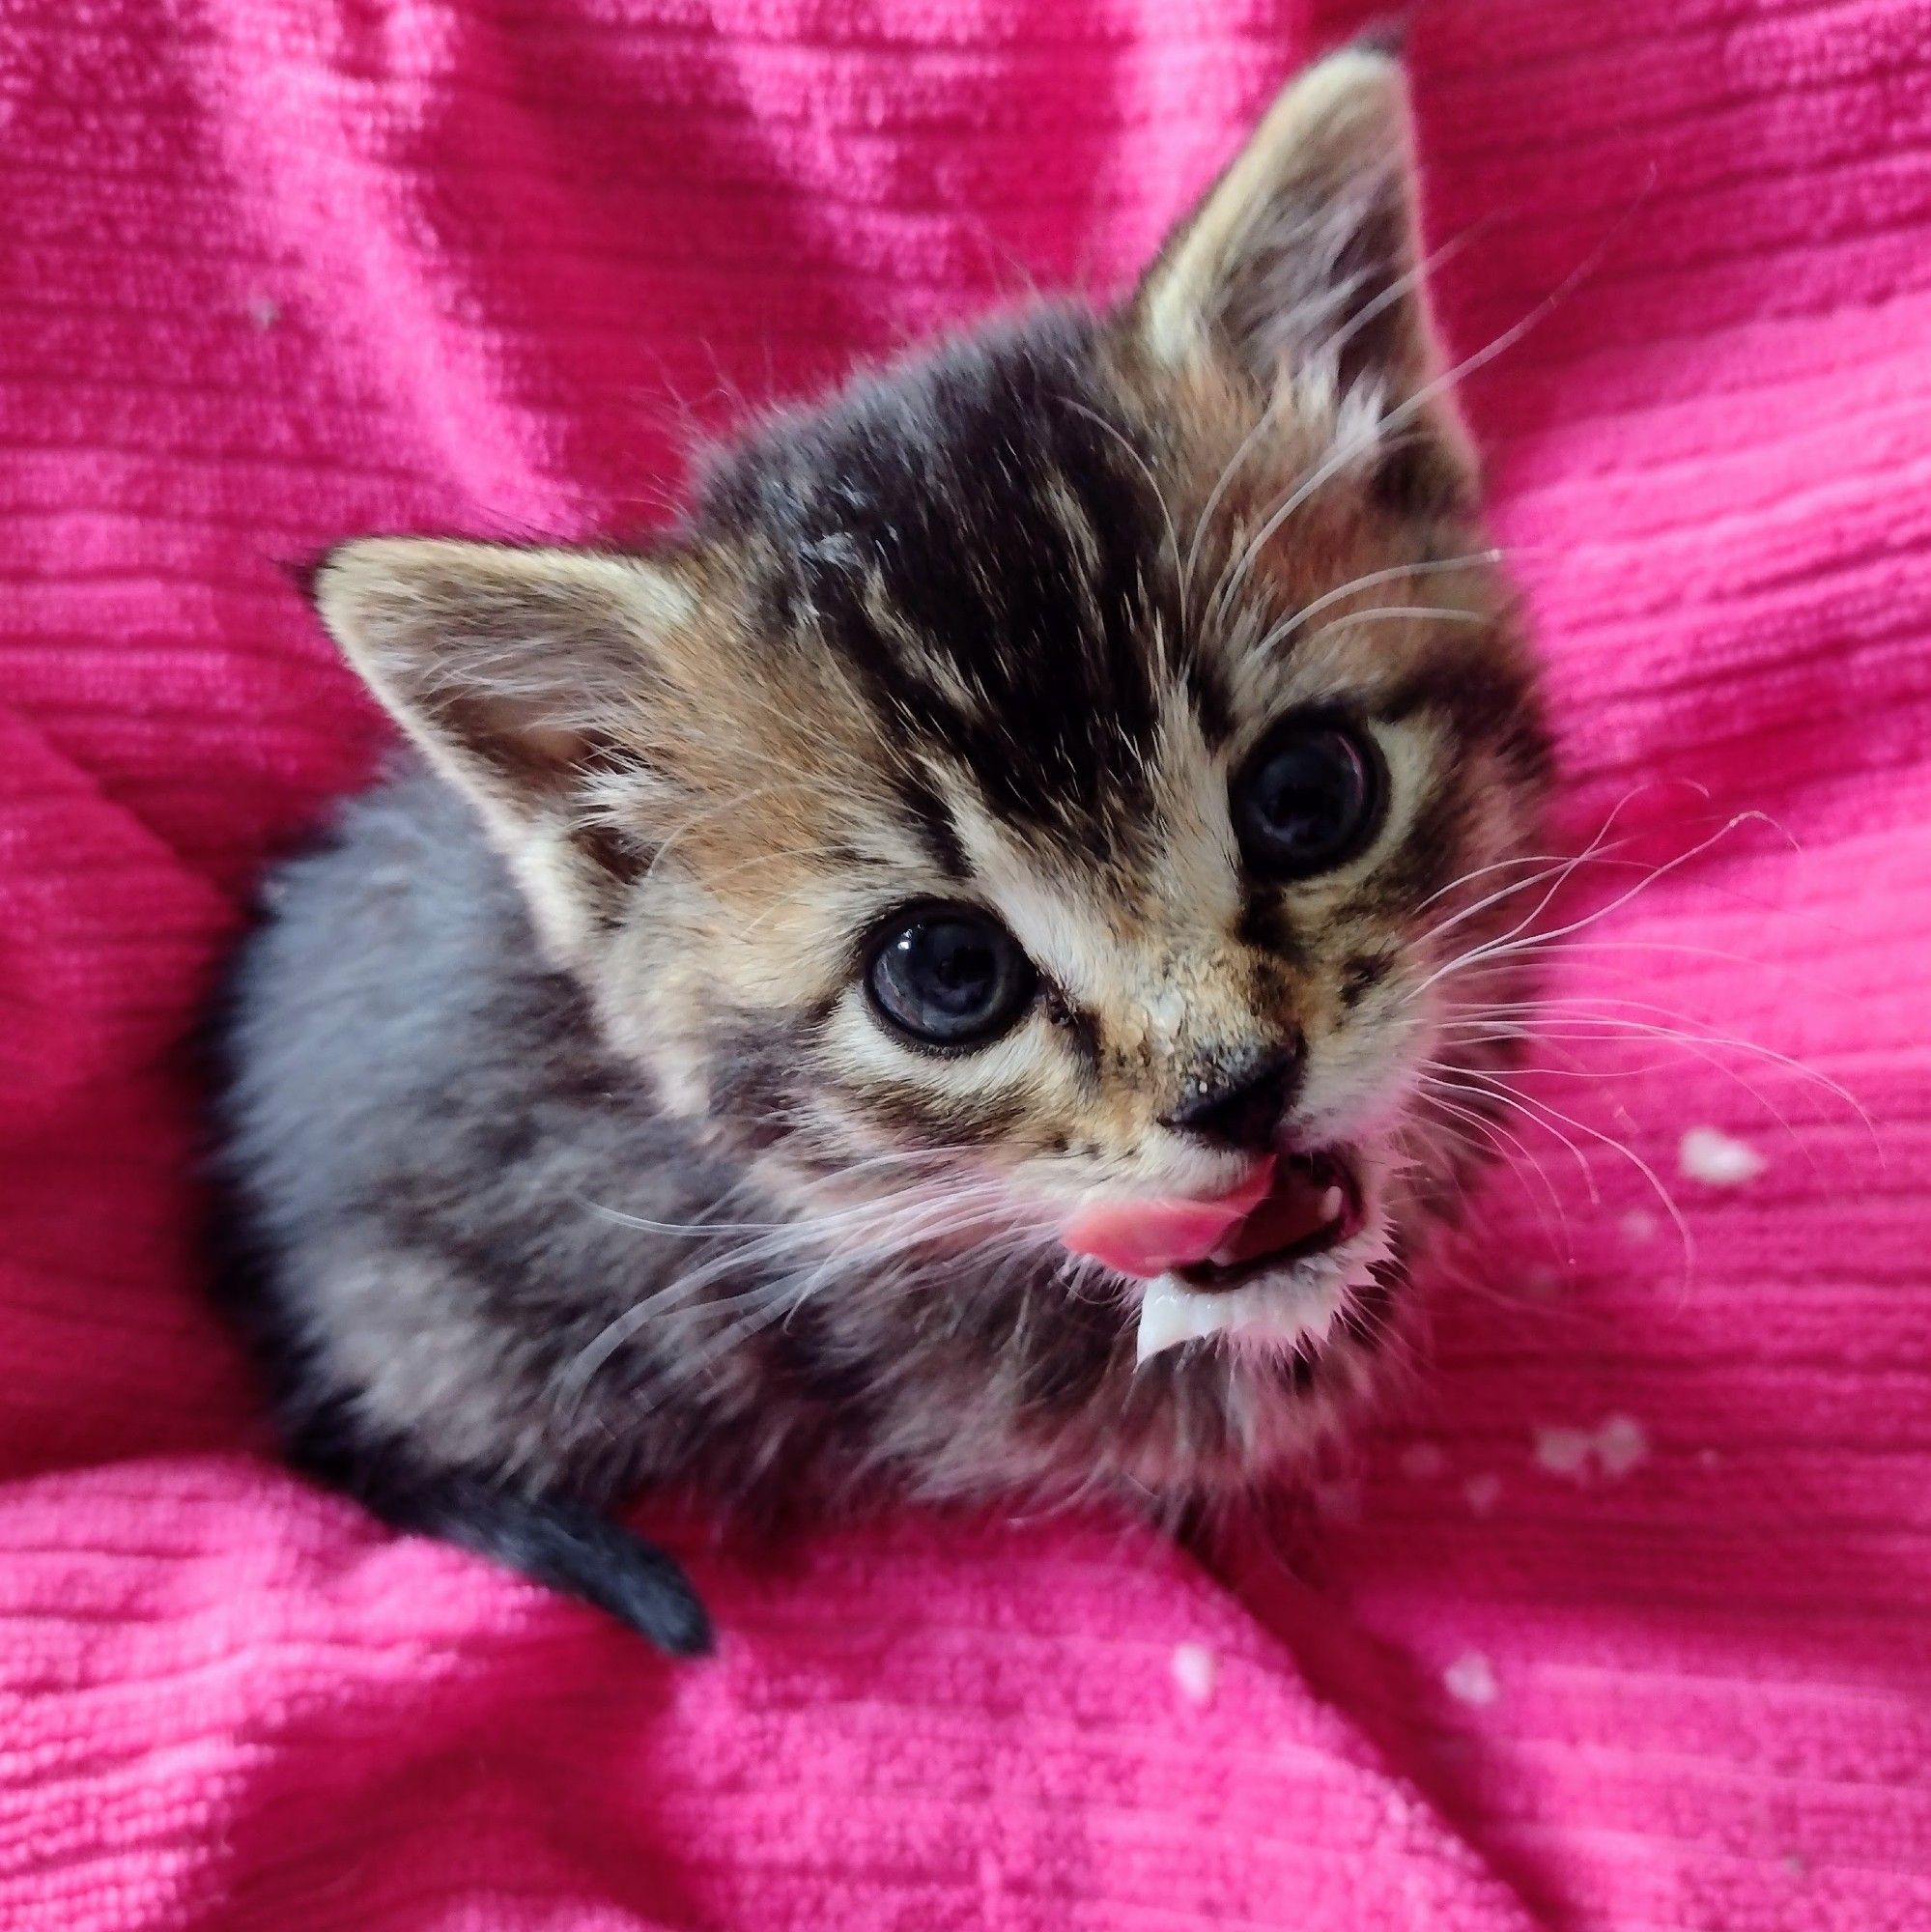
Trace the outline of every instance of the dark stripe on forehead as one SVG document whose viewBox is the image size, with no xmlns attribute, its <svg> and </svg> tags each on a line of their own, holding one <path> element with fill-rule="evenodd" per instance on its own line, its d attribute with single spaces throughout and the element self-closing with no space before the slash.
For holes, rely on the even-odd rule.
<svg viewBox="0 0 1931 1932">
<path fill-rule="evenodd" d="M 1363 882 L 1352 902 L 1360 910 L 1387 920 L 1402 919 L 1447 885 L 1455 875 L 1465 838 L 1469 809 L 1467 765 L 1461 757 L 1450 756 L 1431 773 L 1404 834 L 1393 850 Z"/>
<path fill-rule="evenodd" d="M 1432 644 L 1428 659 L 1406 674 L 1375 707 L 1379 714 L 1393 720 L 1405 720 L 1423 710 L 1445 717 L 1464 739 L 1501 739 L 1519 729 L 1535 709 L 1529 677 L 1491 643 L 1479 638 L 1453 640 L 1437 638 Z"/>
<path fill-rule="evenodd" d="M 780 616 L 808 615 L 854 669 L 887 730 L 912 734 L 958 760 L 996 813 L 1079 831 L 1084 842 L 1107 850 L 1148 801 L 1147 770 L 1158 719 L 1149 634 L 1159 616 L 1175 632 L 1163 520 L 1130 423 L 1101 380 L 1093 323 L 1050 312 L 860 388 L 823 416 L 777 430 L 747 448 L 709 493 L 710 520 L 763 535 L 783 582 L 772 586 Z"/>
<path fill-rule="evenodd" d="M 939 786 L 922 773 L 904 772 L 896 776 L 896 793 L 918 833 L 922 844 L 934 867 L 949 880 L 963 881 L 970 876 L 971 864 L 959 838 L 953 816 Z"/>
<path fill-rule="evenodd" d="M 1190 652 L 1184 663 L 1183 671 L 1187 693 L 1204 738 L 1210 750 L 1220 750 L 1234 736 L 1235 721 L 1232 698 L 1218 670 L 1197 655 Z"/>
</svg>

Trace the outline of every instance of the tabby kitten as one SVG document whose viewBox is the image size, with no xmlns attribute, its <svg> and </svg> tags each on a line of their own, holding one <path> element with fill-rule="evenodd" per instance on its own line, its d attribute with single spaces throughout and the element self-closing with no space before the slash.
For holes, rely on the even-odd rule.
<svg viewBox="0 0 1931 1932">
<path fill-rule="evenodd" d="M 235 1289 L 274 1378 L 290 1455 L 396 1525 L 442 1534 L 602 1605 L 673 1652 L 706 1647 L 707 1618 L 678 1567 L 604 1514 L 641 1485 L 694 1482 L 733 1506 L 879 1492 L 933 1498 L 1106 1492 L 1209 1505 L 1293 1463 L 1373 1381 L 1415 1251 L 1469 1178 L 1469 1099 L 1437 1105 L 1439 1070 L 1492 1068 L 1495 1048 L 1455 1025 L 1457 970 L 1516 917 L 1491 889 L 1531 854 L 1548 756 L 1532 671 L 1479 525 L 1476 470 L 1441 374 L 1419 280 L 1405 86 L 1392 56 L 1354 45 L 1304 71 L 1117 311 L 1045 305 L 857 384 L 819 410 L 764 423 L 715 464 L 682 530 L 639 554 L 378 538 L 336 550 L 314 584 L 321 619 L 422 756 L 346 810 L 327 846 L 278 872 L 222 1020 L 221 1176 L 251 1264 Z"/>
</svg>

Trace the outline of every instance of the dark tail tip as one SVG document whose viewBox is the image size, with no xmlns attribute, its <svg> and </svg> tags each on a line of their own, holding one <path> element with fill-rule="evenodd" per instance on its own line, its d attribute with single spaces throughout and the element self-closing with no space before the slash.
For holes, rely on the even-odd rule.
<svg viewBox="0 0 1931 1932">
<path fill-rule="evenodd" d="M 597 1520 L 598 1527 L 608 1533 L 608 1546 L 582 1549 L 583 1565 L 575 1577 L 558 1577 L 562 1588 L 573 1588 L 587 1601 L 604 1608 L 671 1656 L 689 1658 L 708 1655 L 714 1647 L 714 1632 L 708 1612 L 681 1565 L 666 1551 L 618 1526 Z"/>
<path fill-rule="evenodd" d="M 714 1645 L 711 1621 L 693 1584 L 676 1558 L 582 1504 L 559 1498 L 528 1499 L 467 1478 L 446 1478 L 432 1487 L 441 1491 L 440 1519 L 423 1526 L 607 1611 L 672 1657 L 706 1655 Z"/>
<path fill-rule="evenodd" d="M 561 1497 L 527 1497 L 474 1476 L 457 1473 L 425 1474 L 395 1461 L 320 1441 L 313 1433 L 292 1444 L 296 1460 L 322 1478 L 345 1490 L 393 1527 L 441 1538 L 604 1610 L 674 1658 L 707 1655 L 714 1645 L 712 1623 L 693 1583 L 674 1557 L 584 1504 Z"/>
</svg>

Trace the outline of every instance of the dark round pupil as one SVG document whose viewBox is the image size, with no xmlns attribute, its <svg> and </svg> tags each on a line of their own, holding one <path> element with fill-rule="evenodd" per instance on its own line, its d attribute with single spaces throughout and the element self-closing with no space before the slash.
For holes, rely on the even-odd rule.
<svg viewBox="0 0 1931 1932">
<path fill-rule="evenodd" d="M 1235 826 L 1247 863 L 1263 874 L 1279 878 L 1306 878 L 1335 867 L 1360 852 L 1373 835 L 1378 818 L 1381 788 L 1372 750 L 1344 722 L 1300 716 L 1282 724 L 1260 749 L 1235 786 L 1232 803 Z"/>
<path fill-rule="evenodd" d="M 872 958 L 867 980 L 874 1005 L 891 1022 L 915 1037 L 937 1045 L 962 1046 L 980 1043 L 1008 1027 L 1027 1004 L 1036 981 L 1030 964 L 1002 927 L 989 918 L 940 909 L 910 916 L 886 937 Z"/>
<path fill-rule="evenodd" d="M 1287 843 L 1320 850 L 1348 837 L 1359 802 L 1361 774 L 1358 760 L 1345 738 L 1331 731 L 1283 747 L 1263 767 L 1256 785 L 1256 809 L 1270 834 Z"/>
<path fill-rule="evenodd" d="M 977 1012 L 996 988 L 999 973 L 999 959 L 982 932 L 952 923 L 935 923 L 913 929 L 901 942 L 904 959 L 912 977 L 930 1000 L 950 1013 L 961 1017 Z"/>
</svg>

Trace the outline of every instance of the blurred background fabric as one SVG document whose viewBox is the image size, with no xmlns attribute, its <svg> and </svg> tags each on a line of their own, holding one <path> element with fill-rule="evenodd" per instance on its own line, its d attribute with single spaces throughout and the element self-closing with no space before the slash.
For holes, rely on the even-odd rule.
<svg viewBox="0 0 1931 1932">
<path fill-rule="evenodd" d="M 1357 9 L 1267 0 L 21 0 L 0 18 L 0 1923 L 28 1932 L 396 1928 L 1356 1928 L 1922 1932 L 1931 1907 L 1931 10 L 1917 0 L 1473 0 L 1417 8 L 1408 39 L 1443 318 L 1489 459 L 1499 530 L 1550 661 L 1566 765 L 1565 850 L 1611 829 L 1631 867 L 1594 867 L 1512 1161 L 1435 1291 L 1432 1369 L 1366 1443 L 1213 1574 L 1123 1521 L 915 1518 L 809 1537 L 773 1567 L 715 1549 L 698 1516 L 673 1524 L 726 1634 L 716 1662 L 678 1669 L 589 1613 L 436 1546 L 397 1539 L 277 1469 L 248 1371 L 207 1305 L 195 1247 L 189 1026 L 264 863 L 312 831 L 385 742 L 290 579 L 333 538 L 376 529 L 621 537 L 670 514 L 692 442 L 741 413 L 1037 286 L 1117 291 L 1295 63 L 1360 26 Z M 1693 1037 L 1625 1038 L 1617 1014 Z"/>
</svg>

